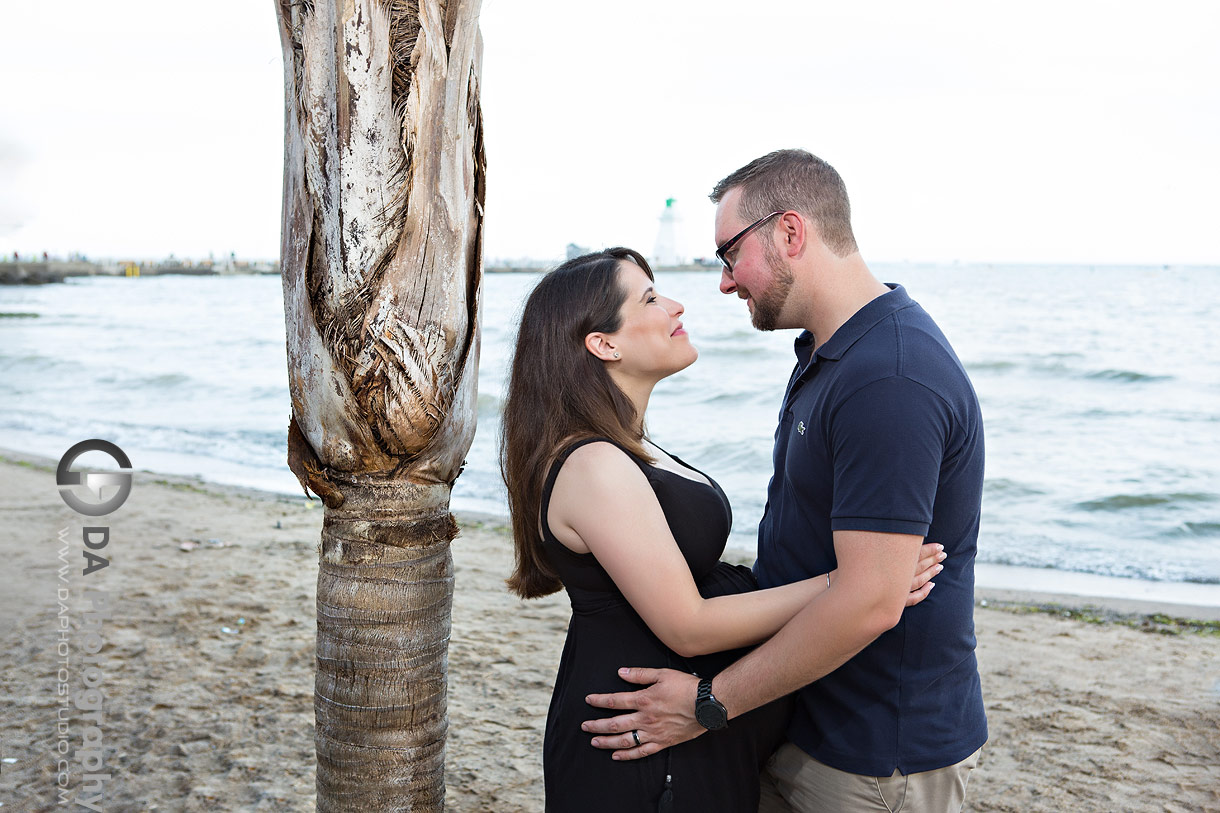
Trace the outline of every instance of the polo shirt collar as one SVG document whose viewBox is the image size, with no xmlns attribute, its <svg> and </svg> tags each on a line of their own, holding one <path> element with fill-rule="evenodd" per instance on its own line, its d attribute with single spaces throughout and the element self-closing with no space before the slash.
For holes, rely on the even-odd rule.
<svg viewBox="0 0 1220 813">
<path fill-rule="evenodd" d="M 877 324 L 897 311 L 914 304 L 902 285 L 891 283 L 884 283 L 892 290 L 873 299 L 858 311 L 831 336 L 817 351 L 815 355 L 828 360 L 839 360 L 847 350 Z M 813 334 L 806 330 L 801 333 L 795 341 L 794 351 L 803 364 L 810 360 L 811 350 L 814 340 Z"/>
</svg>

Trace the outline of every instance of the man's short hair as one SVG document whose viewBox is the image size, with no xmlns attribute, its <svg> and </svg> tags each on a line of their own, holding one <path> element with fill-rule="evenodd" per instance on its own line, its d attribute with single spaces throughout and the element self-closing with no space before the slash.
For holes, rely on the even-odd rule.
<svg viewBox="0 0 1220 813">
<path fill-rule="evenodd" d="M 742 191 L 738 208 L 738 216 L 749 223 L 775 211 L 794 210 L 809 218 L 816 224 L 821 239 L 837 256 L 844 257 L 858 251 L 850 220 L 850 205 L 844 181 L 830 164 L 804 150 L 786 149 L 772 152 L 753 161 L 727 176 L 716 185 L 709 198 L 717 205 L 730 190 L 741 186 Z"/>
</svg>

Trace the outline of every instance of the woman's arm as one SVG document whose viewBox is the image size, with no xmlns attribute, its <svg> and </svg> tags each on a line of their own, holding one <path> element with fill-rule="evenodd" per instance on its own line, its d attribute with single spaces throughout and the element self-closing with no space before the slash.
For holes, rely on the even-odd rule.
<svg viewBox="0 0 1220 813">
<path fill-rule="evenodd" d="M 756 644 L 771 636 L 827 586 L 826 575 L 770 589 L 706 599 L 699 594 L 687 564 L 674 539 L 654 492 L 637 465 L 610 443 L 590 443 L 573 452 L 560 470 L 551 496 L 547 520 L 554 535 L 571 550 L 593 553 L 646 624 L 669 647 L 681 656 L 691 656 Z M 916 578 L 908 606 L 923 599 L 931 589 L 930 578 L 939 568 L 933 546 L 924 546 L 932 554 L 921 553 L 921 563 L 929 563 Z"/>
</svg>

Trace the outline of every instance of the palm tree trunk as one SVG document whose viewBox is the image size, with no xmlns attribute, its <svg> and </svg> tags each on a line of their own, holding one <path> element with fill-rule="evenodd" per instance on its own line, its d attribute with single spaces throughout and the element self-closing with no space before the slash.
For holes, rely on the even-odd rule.
<svg viewBox="0 0 1220 813">
<path fill-rule="evenodd" d="M 478 362 L 482 215 L 485 173 L 479 100 L 481 49 L 477 24 L 480 0 L 276 0 L 285 65 L 286 133 L 281 265 L 284 285 L 292 417 L 289 428 L 289 465 L 305 487 L 322 497 L 326 510 L 319 555 L 316 694 L 317 810 L 443 810 L 447 652 L 453 579 L 449 543 L 458 531 L 449 510 L 449 495 L 473 436 Z"/>
</svg>

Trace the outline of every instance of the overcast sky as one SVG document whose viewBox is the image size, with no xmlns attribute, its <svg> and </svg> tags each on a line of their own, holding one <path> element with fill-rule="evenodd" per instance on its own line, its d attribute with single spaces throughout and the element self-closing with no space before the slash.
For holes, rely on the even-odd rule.
<svg viewBox="0 0 1220 813">
<path fill-rule="evenodd" d="M 624 243 L 651 253 L 665 199 L 676 198 L 687 255 L 709 255 L 712 247 L 711 185 L 742 163 L 778 147 L 803 146 L 837 166 L 850 191 L 858 240 L 866 260 L 1220 264 L 1220 4 L 1214 0 L 990 3 L 968 2 L 749 3 L 708 0 L 626 0 L 602 5 L 559 0 L 483 0 L 483 103 L 489 171 L 485 248 L 487 259 L 560 257 L 569 241 L 593 247 Z M 281 56 L 272 0 L 221 0 L 201 5 L 149 0 L 37 3 L 0 0 L 0 252 L 81 252 L 106 258 L 219 255 L 270 259 L 278 255 L 283 125 Z"/>
</svg>

